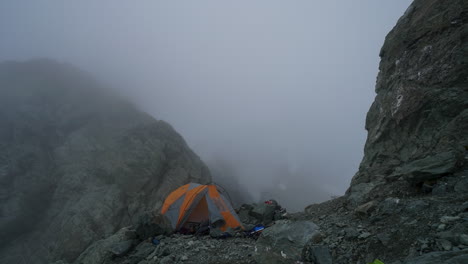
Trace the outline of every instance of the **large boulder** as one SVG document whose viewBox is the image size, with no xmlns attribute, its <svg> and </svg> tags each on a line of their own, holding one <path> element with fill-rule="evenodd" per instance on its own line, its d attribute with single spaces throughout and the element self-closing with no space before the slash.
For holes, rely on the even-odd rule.
<svg viewBox="0 0 468 264">
<path fill-rule="evenodd" d="M 276 224 L 264 230 L 259 238 L 257 242 L 257 250 L 255 258 L 259 263 L 291 263 L 291 261 L 301 261 L 303 248 L 309 241 L 317 238 L 320 234 L 319 227 L 311 221 L 297 221 L 281 220 L 276 222 Z"/>
<path fill-rule="evenodd" d="M 264 203 L 256 204 L 252 209 L 250 212 L 250 216 L 254 217 L 257 221 L 259 223 L 261 223 L 265 225 L 269 225 L 270 224 L 274 221 L 275 213 L 280 207 L 276 202 L 272 202 L 271 204 Z"/>
<path fill-rule="evenodd" d="M 158 209 L 167 195 L 175 188 L 192 181 L 204 184 L 211 181 L 209 171 L 197 155 L 192 152 L 182 137 L 167 122 L 159 121 L 137 109 L 88 75 L 71 66 L 45 60 L 37 60 L 22 63 L 12 62 L 0 64 L 0 263 L 50 263 L 60 258 L 71 262 L 92 243 L 114 233 L 122 227 L 135 225 L 143 212 Z"/>
<path fill-rule="evenodd" d="M 248 204 L 244 204 L 242 205 L 241 205 L 237 212 L 240 220 L 244 225 L 246 224 L 250 224 L 254 225 L 257 224 L 258 220 L 251 216 L 251 213 L 254 207 L 254 205 Z"/>
<path fill-rule="evenodd" d="M 304 247 L 302 255 L 303 260 L 307 261 L 313 264 L 332 264 L 332 258 L 328 247 L 327 246 L 319 245 L 314 245 L 310 243 Z"/>
<path fill-rule="evenodd" d="M 267 203 L 266 201 L 265 203 L 243 204 L 237 211 L 240 219 L 244 226 L 257 225 L 259 224 L 268 225 L 272 224 L 275 220 L 285 219 L 286 210 L 279 205 L 275 200 L 271 200 Z"/>
</svg>

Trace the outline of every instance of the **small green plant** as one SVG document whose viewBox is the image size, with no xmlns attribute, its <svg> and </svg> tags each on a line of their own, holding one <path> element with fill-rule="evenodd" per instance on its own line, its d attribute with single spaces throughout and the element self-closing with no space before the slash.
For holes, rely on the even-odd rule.
<svg viewBox="0 0 468 264">
<path fill-rule="evenodd" d="M 376 259 L 371 263 L 368 264 L 385 264 L 383 262 L 377 259 Z"/>
</svg>

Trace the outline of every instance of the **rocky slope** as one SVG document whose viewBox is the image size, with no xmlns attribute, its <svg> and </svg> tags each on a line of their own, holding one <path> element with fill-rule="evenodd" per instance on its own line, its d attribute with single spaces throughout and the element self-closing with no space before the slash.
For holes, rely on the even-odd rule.
<svg viewBox="0 0 468 264">
<path fill-rule="evenodd" d="M 205 183 L 211 181 L 208 169 L 188 147 L 181 136 L 174 131 L 169 124 L 154 119 L 116 96 L 86 74 L 70 66 L 46 60 L 37 60 L 22 63 L 10 62 L 0 64 L 0 263 L 48 263 L 52 260 L 61 259 L 72 261 L 94 241 L 110 235 L 122 227 L 132 224 L 142 212 L 158 208 L 169 191 L 190 181 Z"/>
</svg>

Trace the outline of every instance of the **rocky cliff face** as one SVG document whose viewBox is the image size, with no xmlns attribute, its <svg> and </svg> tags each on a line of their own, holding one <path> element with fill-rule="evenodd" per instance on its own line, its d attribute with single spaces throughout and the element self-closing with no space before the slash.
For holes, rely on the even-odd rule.
<svg viewBox="0 0 468 264">
<path fill-rule="evenodd" d="M 188 147 L 181 136 L 168 124 L 139 111 L 107 90 L 87 75 L 69 66 L 43 60 L 21 63 L 0 63 L 0 263 L 46 263 L 56 259 L 74 260 L 92 242 L 113 233 L 120 228 L 132 224 L 143 211 L 155 209 L 160 206 L 163 198 L 174 188 L 190 181 L 205 183 L 211 181 L 208 169 Z"/>
<path fill-rule="evenodd" d="M 415 0 L 388 35 L 380 53 L 381 61 L 376 87 L 377 96 L 368 113 L 366 123 L 368 134 L 363 160 L 345 196 L 322 204 L 312 205 L 305 209 L 308 217 L 318 224 L 327 237 L 319 244 L 330 248 L 334 263 L 369 263 L 377 258 L 386 263 L 448 263 L 468 263 L 468 257 L 468 223 L 468 100 L 468 0 Z"/>
<path fill-rule="evenodd" d="M 404 189 L 407 182 L 414 186 L 419 186 L 423 184 L 460 171 L 464 161 L 465 152 L 468 146 L 468 2 L 464 0 L 415 0 L 388 35 L 380 53 L 381 61 L 376 87 L 377 96 L 368 113 L 366 123 L 368 134 L 364 157 L 348 191 L 351 202 L 357 204 L 369 198 L 376 192 L 385 192 L 392 189 L 381 186 L 394 185 L 393 191 Z"/>
<path fill-rule="evenodd" d="M 380 53 L 381 61 L 376 86 L 376 98 L 367 115 L 366 126 L 368 136 L 359 170 L 355 175 L 345 196 L 320 204 L 311 205 L 306 208 L 307 218 L 313 220 L 321 229 L 326 239 L 316 244 L 330 248 L 333 263 L 370 263 L 376 259 L 392 264 L 441 263 L 468 263 L 468 227 L 468 102 L 468 0 L 415 0 L 388 35 Z"/>
</svg>

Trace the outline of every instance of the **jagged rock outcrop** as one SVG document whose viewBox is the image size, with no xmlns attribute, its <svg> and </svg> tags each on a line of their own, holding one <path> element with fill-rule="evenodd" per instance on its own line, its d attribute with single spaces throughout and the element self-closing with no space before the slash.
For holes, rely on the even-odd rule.
<svg viewBox="0 0 468 264">
<path fill-rule="evenodd" d="M 362 162 L 345 196 L 320 204 L 309 205 L 305 210 L 308 216 L 302 217 L 317 224 L 323 232 L 323 240 L 308 247 L 321 246 L 329 248 L 334 264 L 370 263 L 377 259 L 393 264 L 410 263 L 466 263 L 468 259 L 468 243 L 465 239 L 468 233 L 468 132 L 468 0 L 415 0 L 388 35 L 380 53 L 381 61 L 376 87 L 377 96 L 368 113 L 366 123 L 368 134 Z"/>
<path fill-rule="evenodd" d="M 376 188 L 380 186 L 400 181 L 399 190 L 405 181 L 417 187 L 425 182 L 436 180 L 446 175 L 458 172 L 465 161 L 465 152 L 468 146 L 468 2 L 464 0 L 415 0 L 387 37 L 380 53 L 381 61 L 376 87 L 377 96 L 367 115 L 366 126 L 368 136 L 365 148 L 364 157 L 348 191 L 348 196 L 353 204 L 359 204 L 373 195 L 372 189 L 386 195 L 391 188 Z"/>
<path fill-rule="evenodd" d="M 210 179 L 209 171 L 199 158 L 191 151 L 181 136 L 168 124 L 139 111 L 88 76 L 71 66 L 45 60 L 37 60 L 22 63 L 12 62 L 0 63 L 0 263 L 48 263 L 52 260 L 61 259 L 72 261 L 94 241 L 104 238 L 125 226 L 134 224 L 143 212 L 157 209 L 166 195 L 177 186 L 190 182 L 208 183 Z"/>
</svg>

